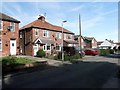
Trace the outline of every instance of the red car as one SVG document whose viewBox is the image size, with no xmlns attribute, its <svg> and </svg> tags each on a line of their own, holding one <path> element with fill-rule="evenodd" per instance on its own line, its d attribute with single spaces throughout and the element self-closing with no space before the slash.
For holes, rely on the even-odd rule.
<svg viewBox="0 0 120 90">
<path fill-rule="evenodd" d="M 84 51 L 86 55 L 95 55 L 93 56 L 98 55 L 98 52 L 94 50 L 86 50 Z"/>
</svg>

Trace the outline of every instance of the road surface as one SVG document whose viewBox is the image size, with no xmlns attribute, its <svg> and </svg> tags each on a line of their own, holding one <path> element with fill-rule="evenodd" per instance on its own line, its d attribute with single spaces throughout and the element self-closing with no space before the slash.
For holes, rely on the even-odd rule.
<svg viewBox="0 0 120 90">
<path fill-rule="evenodd" d="M 106 82 L 108 80 L 112 77 L 116 77 L 117 65 L 118 59 L 110 58 L 96 56 L 94 57 L 90 57 L 84 58 L 83 62 L 76 63 L 72 64 L 66 64 L 61 66 L 55 67 L 51 69 L 43 70 L 44 71 L 39 70 L 29 73 L 13 76 L 9 76 L 3 79 L 3 88 L 102 88 L 102 87 Z"/>
</svg>

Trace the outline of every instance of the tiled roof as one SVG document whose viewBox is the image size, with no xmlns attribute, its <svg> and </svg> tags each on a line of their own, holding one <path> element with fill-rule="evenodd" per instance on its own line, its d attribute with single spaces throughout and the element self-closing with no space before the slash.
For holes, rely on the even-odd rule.
<svg viewBox="0 0 120 90">
<path fill-rule="evenodd" d="M 94 37 L 83 37 L 86 39 L 90 41 L 94 39 Z"/>
<path fill-rule="evenodd" d="M 1 20 L 10 21 L 18 23 L 19 23 L 21 22 L 7 15 L 0 12 L 0 18 Z"/>
<path fill-rule="evenodd" d="M 99 41 L 98 43 L 97 41 L 97 45 L 101 45 L 102 42 L 103 44 L 103 41 Z"/>
<path fill-rule="evenodd" d="M 39 20 L 36 20 L 26 25 L 19 29 L 22 30 L 27 28 L 34 27 L 41 28 L 51 30 L 61 32 L 62 31 L 62 27 L 54 25 L 51 24 L 45 21 L 44 22 Z M 74 33 L 64 28 L 63 27 L 63 32 L 70 33 L 70 34 L 74 34 Z"/>
</svg>

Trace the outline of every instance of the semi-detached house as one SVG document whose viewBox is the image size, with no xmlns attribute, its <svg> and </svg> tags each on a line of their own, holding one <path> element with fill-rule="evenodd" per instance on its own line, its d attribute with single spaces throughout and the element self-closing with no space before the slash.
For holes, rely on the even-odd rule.
<svg viewBox="0 0 120 90">
<path fill-rule="evenodd" d="M 12 17 L 2 13 L 0 13 L 0 55 L 2 56 L 15 55 L 19 54 L 19 30 L 18 32 L 19 28 L 19 23 L 21 22 L 13 18 Z"/>
<path fill-rule="evenodd" d="M 50 24 L 51 23 L 46 22 L 45 18 L 44 16 L 40 16 L 38 19 L 26 25 L 21 28 L 19 33 L 20 37 L 19 35 L 20 41 L 20 52 L 21 54 L 35 56 L 37 51 L 40 49 L 43 49 L 47 54 L 51 54 L 53 49 L 54 50 L 59 52 L 61 51 L 62 41 L 62 27 Z M 72 47 L 77 45 L 78 44 L 75 40 L 74 42 L 74 33 L 64 28 L 63 29 L 63 33 L 64 39 L 63 44 L 64 42 L 64 48 L 67 47 Z"/>
</svg>

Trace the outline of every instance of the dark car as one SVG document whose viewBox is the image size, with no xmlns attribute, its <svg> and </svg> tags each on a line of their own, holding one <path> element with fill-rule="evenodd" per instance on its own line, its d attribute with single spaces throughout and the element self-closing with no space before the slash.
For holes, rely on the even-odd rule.
<svg viewBox="0 0 120 90">
<path fill-rule="evenodd" d="M 95 55 L 93 56 L 98 55 L 98 52 L 95 50 L 85 50 L 84 53 L 85 51 L 85 55 Z"/>
</svg>

